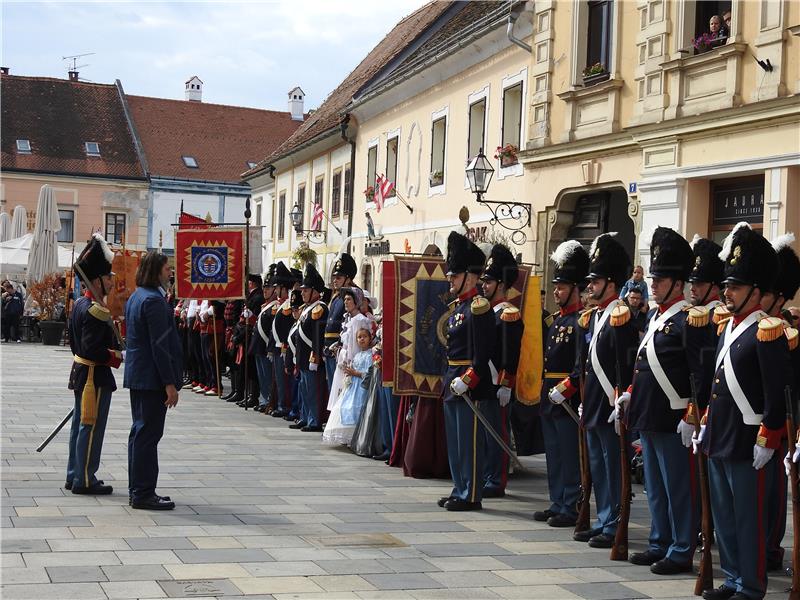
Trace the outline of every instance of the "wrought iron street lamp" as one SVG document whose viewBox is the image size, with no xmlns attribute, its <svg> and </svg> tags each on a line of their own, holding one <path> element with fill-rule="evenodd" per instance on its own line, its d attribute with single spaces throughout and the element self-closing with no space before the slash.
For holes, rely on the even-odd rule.
<svg viewBox="0 0 800 600">
<path fill-rule="evenodd" d="M 477 156 L 472 159 L 466 169 L 466 174 L 471 191 L 476 195 L 477 202 L 487 207 L 492 213 L 491 225 L 498 224 L 511 232 L 511 241 L 516 245 L 523 245 L 527 240 L 527 235 L 523 229 L 530 227 L 531 223 L 532 208 L 531 204 L 508 201 L 489 201 L 482 199 L 488 190 L 489 184 L 494 173 L 494 169 L 481 148 Z"/>
<path fill-rule="evenodd" d="M 305 237 L 305 239 L 312 243 L 320 244 L 326 242 L 327 233 L 326 231 L 318 230 L 307 230 L 303 229 L 303 212 L 300 208 L 298 203 L 295 203 L 289 214 L 293 227 L 298 236 Z"/>
</svg>

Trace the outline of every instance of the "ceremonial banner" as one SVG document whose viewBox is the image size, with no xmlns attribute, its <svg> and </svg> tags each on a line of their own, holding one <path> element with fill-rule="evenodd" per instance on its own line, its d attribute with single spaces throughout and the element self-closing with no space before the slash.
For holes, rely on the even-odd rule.
<svg viewBox="0 0 800 600">
<path fill-rule="evenodd" d="M 394 351 L 395 329 L 395 298 L 396 290 L 395 265 L 393 260 L 385 260 L 380 263 L 381 267 L 382 289 L 381 299 L 382 315 L 382 379 L 385 386 L 393 386 L 395 355 Z"/>
<path fill-rule="evenodd" d="M 235 228 L 213 227 L 215 228 L 180 230 L 175 232 L 176 292 L 177 298 L 214 299 L 233 299 L 245 297 L 244 228 Z"/>
<path fill-rule="evenodd" d="M 543 364 L 543 340 L 541 295 L 540 291 L 541 277 L 537 276 L 526 276 L 527 285 L 523 303 L 520 308 L 524 324 L 525 324 L 515 389 L 517 400 L 523 404 L 532 405 L 539 402 L 542 382 Z"/>
<path fill-rule="evenodd" d="M 136 288 L 135 277 L 141 258 L 146 253 L 142 251 L 128 250 L 123 247 L 112 249 L 114 256 L 112 264 L 112 270 L 115 274 L 113 288 L 108 292 L 107 304 L 112 315 L 116 319 L 124 318 L 125 303 Z"/>
</svg>

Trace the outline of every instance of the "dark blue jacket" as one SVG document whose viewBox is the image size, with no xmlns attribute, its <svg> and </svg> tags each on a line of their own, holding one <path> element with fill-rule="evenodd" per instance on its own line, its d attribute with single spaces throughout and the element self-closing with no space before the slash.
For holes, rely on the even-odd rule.
<svg viewBox="0 0 800 600">
<path fill-rule="evenodd" d="M 328 307 L 321 301 L 309 310 L 303 309 L 300 318 L 300 328 L 305 336 L 313 343 L 310 347 L 298 331 L 297 337 L 295 363 L 300 369 L 308 370 L 312 352 L 316 361 L 319 365 L 323 357 L 322 353 L 324 342 L 325 329 L 328 316 Z"/>
<path fill-rule="evenodd" d="M 94 387 L 116 390 L 116 382 L 111 370 L 111 365 L 118 367 L 120 363 L 113 352 L 118 345 L 110 325 L 111 314 L 85 295 L 74 303 L 69 323 L 69 332 L 70 348 L 74 355 L 99 364 L 94 369 Z M 81 393 L 86 383 L 89 367 L 78 363 L 73 362 L 68 388 Z"/>
<path fill-rule="evenodd" d="M 521 344 L 524 331 L 524 324 L 522 320 L 520 311 L 505 301 L 500 309 L 494 305 L 493 310 L 495 317 L 495 345 L 491 361 L 498 374 L 497 386 L 505 386 L 513 389 L 516 381 L 516 376 L 520 358 Z"/>
<path fill-rule="evenodd" d="M 556 313 L 546 333 L 544 352 L 544 370 L 542 382 L 542 390 L 540 398 L 540 415 L 548 417 L 569 417 L 563 408 L 553 404 L 548 397 L 551 388 L 555 387 L 567 377 L 577 382 L 567 390 L 562 392 L 573 409 L 577 411 L 580 400 L 579 386 L 580 370 L 578 361 L 584 332 L 579 328 L 578 319 L 581 313 L 570 306 L 568 314 Z"/>
<path fill-rule="evenodd" d="M 123 384 L 125 388 L 140 390 L 162 390 L 171 383 L 180 389 L 183 376 L 183 362 L 181 345 L 173 317 L 173 312 L 162 293 L 156 288 L 146 288 L 138 287 L 127 301 L 125 311 L 127 349 Z"/>
<path fill-rule="evenodd" d="M 3 312 L 5 317 L 12 318 L 21 316 L 24 311 L 24 301 L 20 292 L 19 291 L 15 291 L 6 298 L 3 302 Z"/>
<path fill-rule="evenodd" d="M 328 318 L 326 324 L 324 345 L 329 346 L 339 341 L 345 312 L 343 295 L 338 291 L 330 301 Z"/>
</svg>

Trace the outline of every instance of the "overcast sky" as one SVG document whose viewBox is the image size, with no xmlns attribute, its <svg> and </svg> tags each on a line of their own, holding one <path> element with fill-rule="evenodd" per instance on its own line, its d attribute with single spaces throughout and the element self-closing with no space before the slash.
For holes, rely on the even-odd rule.
<svg viewBox="0 0 800 600">
<path fill-rule="evenodd" d="M 203 101 L 280 110 L 287 110 L 287 91 L 297 84 L 306 92 L 306 109 L 317 107 L 326 97 L 399 20 L 424 4 L 426 0 L 268 0 L 244 2 L 61 2 L 21 2 L 2 0 L 2 65 L 10 68 L 12 74 L 66 78 L 68 62 L 62 56 L 95 53 L 78 59 L 80 77 L 93 82 L 110 83 L 119 78 L 128 94 L 184 99 L 184 81 L 197 74 L 204 82 Z"/>
</svg>

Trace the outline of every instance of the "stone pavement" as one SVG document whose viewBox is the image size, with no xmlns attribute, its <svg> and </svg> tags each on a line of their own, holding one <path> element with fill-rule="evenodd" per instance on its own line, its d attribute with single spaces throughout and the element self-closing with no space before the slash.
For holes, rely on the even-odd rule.
<svg viewBox="0 0 800 600">
<path fill-rule="evenodd" d="M 434 504 L 449 488 L 447 481 L 405 479 L 401 471 L 339 449 L 321 446 L 319 435 L 288 430 L 286 423 L 209 398 L 183 392 L 178 407 L 168 414 L 165 436 L 160 446 L 160 494 L 170 496 L 179 504 L 175 511 L 163 513 L 132 510 L 127 506 L 127 438 L 130 421 L 127 392 L 115 392 L 98 476 L 115 487 L 114 495 L 103 497 L 76 496 L 63 490 L 67 433 L 66 428 L 41 455 L 34 449 L 73 404 L 66 385 L 71 356 L 67 349 L 26 344 L 2 346 L 2 597 L 43 599 L 208 598 L 344 599 L 349 598 L 585 598 L 589 599 L 692 598 L 694 577 L 662 578 L 641 567 L 609 561 L 608 552 L 571 541 L 571 530 L 555 530 L 529 518 L 534 509 L 547 507 L 543 457 L 523 457 L 527 472 L 512 477 L 507 498 L 485 501 L 482 513 L 448 513 Z M 636 486 L 631 525 L 632 550 L 643 549 L 647 533 L 647 506 L 640 486 Z M 786 598 L 787 577 L 770 577 L 770 598 Z M 722 583 L 717 569 L 714 584 Z"/>
</svg>

